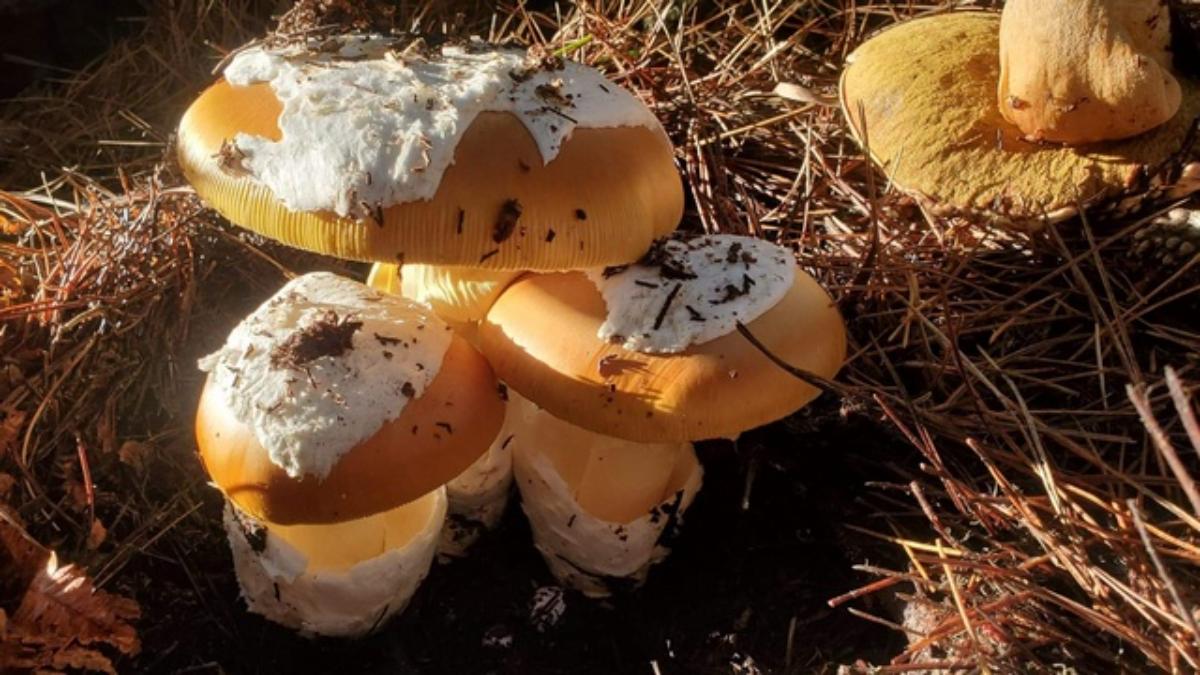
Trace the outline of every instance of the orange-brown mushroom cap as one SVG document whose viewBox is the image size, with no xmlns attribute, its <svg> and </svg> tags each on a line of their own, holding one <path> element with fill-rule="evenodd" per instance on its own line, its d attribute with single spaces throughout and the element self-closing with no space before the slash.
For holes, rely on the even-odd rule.
<svg viewBox="0 0 1200 675">
<path fill-rule="evenodd" d="M 237 419 L 209 380 L 202 394 L 196 420 L 196 437 L 202 460 L 214 483 L 241 509 L 258 519 L 285 525 L 303 523 L 314 524 L 344 521 L 379 513 L 421 497 L 456 477 L 488 448 L 503 420 L 504 408 L 493 372 L 485 359 L 462 338 L 454 337 L 444 356 L 440 370 L 422 395 L 408 402 L 398 417 L 384 423 L 378 431 L 345 453 L 323 479 L 310 475 L 295 479 L 272 461 L 250 427 Z"/>
<path fill-rule="evenodd" d="M 553 160 L 545 164 L 533 137 L 516 116 L 506 112 L 482 112 L 470 124 L 454 149 L 453 164 L 444 173 L 432 199 L 400 203 L 380 209 L 381 221 L 341 217 L 331 211 L 292 211 L 261 182 L 230 165 L 228 141 L 242 134 L 279 141 L 281 105 L 268 83 L 234 86 L 222 79 L 205 91 L 187 110 L 179 126 L 178 157 L 186 178 L 205 201 L 233 223 L 290 245 L 345 259 L 475 266 L 490 268 L 554 270 L 624 263 L 637 258 L 653 241 L 675 229 L 683 210 L 683 189 L 669 141 L 661 130 L 644 127 L 576 128 Z M 519 211 L 514 223 L 502 226 Z"/>
<path fill-rule="evenodd" d="M 559 418 L 596 432 L 640 442 L 682 441 L 735 436 L 744 431 L 784 417 L 810 402 L 820 391 L 777 366 L 737 331 L 673 354 L 645 354 L 596 337 L 608 309 L 595 284 L 581 272 L 522 276 L 499 297 L 480 328 L 480 346 L 501 379 L 521 394 Z M 794 366 L 825 378 L 833 378 L 847 356 L 844 322 L 826 291 L 811 277 L 797 269 L 794 282 L 780 301 L 746 326 L 773 354 Z"/>
</svg>

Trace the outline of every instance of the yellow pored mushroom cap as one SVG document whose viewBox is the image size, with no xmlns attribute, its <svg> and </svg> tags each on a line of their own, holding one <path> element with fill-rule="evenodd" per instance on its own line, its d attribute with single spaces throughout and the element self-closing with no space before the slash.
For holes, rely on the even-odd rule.
<svg viewBox="0 0 1200 675">
<path fill-rule="evenodd" d="M 1062 220 L 1076 213 L 1076 205 L 1089 206 L 1121 192 L 1145 168 L 1159 165 L 1182 148 L 1193 120 L 1200 114 L 1200 84 L 1180 78 L 1183 94 L 1180 112 L 1163 125 L 1135 138 L 1076 147 L 1033 143 L 1001 114 L 996 95 L 1000 75 L 999 46 L 1000 16 L 981 12 L 957 12 L 922 18 L 893 26 L 861 45 L 848 59 L 840 82 L 841 105 L 853 133 L 897 188 L 916 197 L 939 214 L 972 213 L 1022 227 Z"/>
</svg>

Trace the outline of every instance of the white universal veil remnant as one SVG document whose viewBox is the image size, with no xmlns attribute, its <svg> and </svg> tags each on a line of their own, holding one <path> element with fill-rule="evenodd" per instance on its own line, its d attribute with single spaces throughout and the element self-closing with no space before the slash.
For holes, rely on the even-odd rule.
<svg viewBox="0 0 1200 675">
<path fill-rule="evenodd" d="M 653 113 L 633 95 L 593 69 L 546 55 L 488 45 L 476 40 L 436 47 L 373 35 L 343 35 L 282 46 L 252 46 L 234 55 L 219 81 L 192 104 L 179 125 L 179 158 L 187 178 L 206 201 L 235 223 L 290 244 L 348 259 L 486 267 L 492 269 L 565 269 L 630 261 L 678 224 L 684 198 L 670 143 Z"/>
<path fill-rule="evenodd" d="M 292 280 L 235 328 L 222 348 L 200 362 L 209 373 L 196 418 L 196 437 L 203 462 L 216 487 L 227 496 L 226 523 L 239 581 L 251 610 L 304 633 L 345 636 L 363 634 L 403 608 L 429 569 L 448 507 L 443 485 L 472 464 L 497 434 L 504 413 L 494 376 L 485 359 L 426 307 L 329 273 L 312 273 Z"/>
<path fill-rule="evenodd" d="M 479 42 L 405 54 L 395 40 L 370 36 L 340 37 L 317 53 L 303 46 L 276 50 L 258 46 L 238 53 L 223 72 L 229 84 L 243 87 L 267 82 L 283 106 L 278 122 L 283 137 L 277 140 L 242 132 L 233 138 L 246 170 L 266 186 L 292 211 L 331 211 L 345 217 L 364 205 L 374 208 L 433 198 L 462 136 L 481 112 L 514 114 L 534 140 L 543 166 L 554 160 L 575 128 L 657 127 L 659 121 L 627 91 L 613 85 L 597 71 L 565 60 L 558 69 L 526 69 L 525 50 L 496 49 Z M 548 99 L 572 103 L 570 115 L 546 105 Z"/>
<path fill-rule="evenodd" d="M 829 296 L 812 277 L 797 268 L 791 251 L 750 237 L 714 235 L 658 242 L 639 262 L 619 267 L 557 274 L 526 275 L 512 283 L 496 301 L 478 332 L 481 348 L 507 385 L 543 409 L 530 419 L 514 453 L 516 479 L 540 549 L 557 577 L 591 595 L 603 595 L 617 578 L 640 580 L 649 565 L 665 554 L 662 533 L 672 531 L 700 485 L 701 474 L 690 441 L 735 437 L 745 430 L 779 419 L 806 405 L 820 392 L 780 366 L 775 360 L 825 379 L 835 376 L 845 358 L 845 327 Z"/>
</svg>

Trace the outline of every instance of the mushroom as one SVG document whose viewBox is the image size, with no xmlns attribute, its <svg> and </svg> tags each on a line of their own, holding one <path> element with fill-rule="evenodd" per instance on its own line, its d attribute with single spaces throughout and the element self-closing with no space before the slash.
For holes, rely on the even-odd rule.
<svg viewBox="0 0 1200 675">
<path fill-rule="evenodd" d="M 495 439 L 504 411 L 493 372 L 479 353 L 423 306 L 326 272 L 296 277 L 236 327 L 222 348 L 199 363 L 209 375 L 200 399 L 196 422 L 196 439 L 206 471 L 228 500 L 226 521 L 239 580 L 251 610 L 308 634 L 349 635 L 364 633 L 401 608 L 427 572 L 446 513 L 445 484 L 466 469 Z"/>
<path fill-rule="evenodd" d="M 791 251 L 759 239 L 724 234 L 660 241 L 642 260 L 627 266 L 583 272 L 526 275 L 509 286 L 491 308 L 479 334 L 481 348 L 507 385 L 543 409 L 522 430 L 514 457 L 517 484 L 539 548 L 558 579 L 591 595 L 605 594 L 614 578 L 643 579 L 647 567 L 666 553 L 659 539 L 667 512 L 675 524 L 700 486 L 700 471 L 689 441 L 732 436 L 790 414 L 812 400 L 820 391 L 780 367 L 768 355 L 823 379 L 834 376 L 846 357 L 845 327 L 830 298 L 814 279 L 798 269 Z M 742 335 L 739 326 L 752 335 L 758 346 Z"/>
<path fill-rule="evenodd" d="M 512 399 L 518 395 L 508 391 L 504 385 L 500 385 L 501 398 L 506 401 L 504 423 L 486 452 L 445 486 L 448 503 L 448 515 L 438 548 L 439 557 L 444 560 L 463 557 L 482 534 L 498 525 L 506 509 L 513 479 L 513 443 L 522 432 L 522 407 Z"/>
<path fill-rule="evenodd" d="M 559 419 L 523 400 L 524 414 L 512 455 L 516 479 L 536 546 L 553 574 L 565 585 L 594 598 L 609 596 L 615 589 L 643 583 L 652 565 L 666 557 L 672 540 L 701 485 L 703 472 L 690 442 L 638 443 L 592 432 Z"/>
<path fill-rule="evenodd" d="M 1180 84 L 1172 73 L 1171 20 L 1168 5 L 1161 0 L 1012 0 L 1004 6 L 1000 24 L 999 43 L 1000 64 L 999 107 L 1003 116 L 1033 141 L 1052 141 L 1074 145 L 1129 138 L 1164 124 L 1179 111 L 1182 96 Z"/>
<path fill-rule="evenodd" d="M 263 523 L 238 510 L 232 503 L 226 503 L 224 521 L 230 544 L 236 577 L 249 610 L 308 636 L 355 637 L 370 633 L 386 623 L 388 618 L 402 612 L 430 570 L 447 509 L 446 491 L 440 488 L 409 503 L 378 514 L 336 524 L 287 526 Z"/>
<path fill-rule="evenodd" d="M 1161 3 L 1029 0 L 1009 2 L 1004 17 L 982 12 L 950 12 L 897 24 L 864 43 L 848 57 L 840 88 L 841 106 L 854 135 L 897 188 L 915 197 L 937 215 L 975 214 L 1001 224 L 1030 228 L 1063 221 L 1085 208 L 1119 197 L 1152 167 L 1163 166 L 1184 147 L 1193 121 L 1200 113 L 1200 84 L 1171 70 L 1160 42 L 1167 22 L 1141 5 Z M 1197 189 L 1200 182 L 1187 179 L 1164 187 L 1172 199 Z M 1080 146 L 1030 141 L 1026 135 L 1047 140 L 1105 140 Z M 1153 19 L 1153 25 L 1133 25 L 1135 15 Z M 1179 86 L 1178 104 L 1173 104 L 1173 82 Z M 1130 70 L 1130 63 L 1140 64 L 1141 71 Z"/>
<path fill-rule="evenodd" d="M 816 280 L 797 268 L 791 251 L 760 239 L 733 235 L 707 235 L 685 240 L 660 241 L 640 262 L 623 267 L 577 272 L 527 275 L 517 280 L 498 298 L 480 329 L 480 348 L 504 383 L 556 416 L 595 432 L 641 442 L 672 442 L 731 437 L 795 412 L 817 396 L 819 390 L 781 368 L 738 331 L 739 323 L 778 359 L 826 379 L 835 375 L 845 359 L 845 328 L 835 305 Z"/>
<path fill-rule="evenodd" d="M 670 143 L 655 116 L 636 97 L 584 65 L 472 41 L 433 48 L 376 36 L 346 35 L 282 46 L 251 46 L 233 55 L 220 79 L 191 105 L 180 122 L 178 152 L 183 171 L 202 198 L 235 223 L 288 244 L 344 258 L 382 262 L 431 263 L 505 269 L 551 270 L 620 263 L 638 257 L 654 239 L 673 231 L 682 214 L 683 194 Z"/>
</svg>

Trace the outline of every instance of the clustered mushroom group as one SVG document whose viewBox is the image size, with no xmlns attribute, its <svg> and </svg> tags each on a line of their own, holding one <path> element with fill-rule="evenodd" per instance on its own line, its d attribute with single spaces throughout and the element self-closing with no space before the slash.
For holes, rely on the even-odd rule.
<svg viewBox="0 0 1200 675">
<path fill-rule="evenodd" d="M 792 251 L 753 237 L 677 234 L 684 198 L 671 144 L 653 113 L 634 96 L 591 69 L 552 56 L 468 42 L 435 46 L 370 35 L 344 35 L 241 50 L 183 117 L 178 137 L 181 166 L 201 197 L 233 222 L 285 243 L 338 257 L 376 262 L 365 284 L 324 272 L 294 278 L 234 330 L 222 348 L 199 364 L 208 375 L 197 418 L 197 439 L 205 468 L 227 499 L 226 522 L 237 575 L 250 610 L 308 634 L 361 635 L 404 607 L 437 555 L 462 556 L 477 534 L 498 522 L 515 478 L 536 544 L 558 579 L 590 596 L 607 595 L 613 580 L 642 581 L 700 488 L 702 472 L 692 441 L 729 437 L 792 413 L 819 393 L 771 361 L 771 357 L 829 379 L 845 360 L 845 329 L 828 293 L 798 267 Z M 757 348 L 737 330 L 753 333 Z"/>
<path fill-rule="evenodd" d="M 377 35 L 345 35 L 252 45 L 230 58 L 223 76 L 186 111 L 179 129 L 179 163 L 199 194 L 230 221 L 287 244 L 342 258 L 375 263 L 365 284 L 324 272 L 296 277 L 234 329 L 224 346 L 199 364 L 208 373 L 195 430 L 204 467 L 227 499 L 225 520 L 239 581 L 249 609 L 306 634 L 361 635 L 404 607 L 438 555 L 462 556 L 478 534 L 499 522 L 514 481 L 538 549 L 559 581 L 595 598 L 610 593 L 613 580 L 642 582 L 701 486 L 702 470 L 691 443 L 728 437 L 787 416 L 818 396 L 811 378 L 834 378 L 847 356 L 845 326 L 827 291 L 797 265 L 793 250 L 753 237 L 678 232 L 685 200 L 670 141 L 652 112 L 633 95 L 591 69 L 538 50 L 520 51 L 472 41 L 439 44 Z M 852 129 L 897 185 L 944 211 L 971 211 L 1016 224 L 1046 223 L 1123 186 L 1135 168 L 1166 159 L 1200 109 L 1200 87 L 1171 70 L 1168 23 L 1157 2 L 1074 0 L 1052 3 L 1010 1 L 1004 14 L 952 13 L 902 24 L 865 43 L 849 60 L 841 95 Z M 1200 187 L 1200 172 L 1189 166 L 1171 188 Z"/>
</svg>

